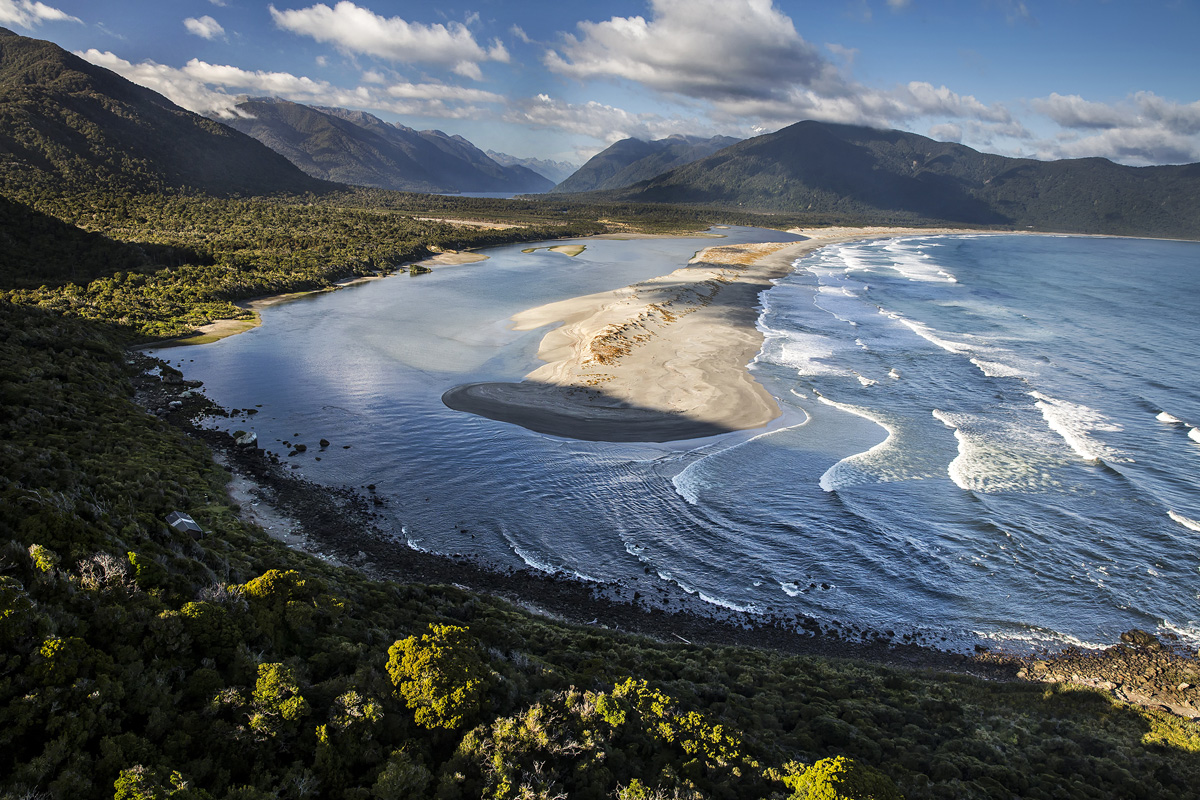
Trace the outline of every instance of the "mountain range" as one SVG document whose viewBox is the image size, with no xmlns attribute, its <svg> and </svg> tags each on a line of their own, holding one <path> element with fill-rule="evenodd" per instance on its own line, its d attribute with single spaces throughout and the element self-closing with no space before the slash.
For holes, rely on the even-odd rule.
<svg viewBox="0 0 1200 800">
<path fill-rule="evenodd" d="M 40 187 L 49 191 L 106 188 L 140 191 L 190 189 L 221 194 L 323 191 L 331 186 L 307 176 L 283 158 L 250 137 L 177 106 L 163 96 L 71 54 L 52 43 L 22 36 L 0 27 L 0 186 Z"/>
<path fill-rule="evenodd" d="M 555 189 L 562 193 L 574 186 L 609 186 L 646 174 L 638 183 L 575 195 L 590 202 L 666 203 L 784 214 L 793 219 L 864 224 L 950 222 L 964 225 L 1160 237 L 1200 238 L 1200 165 L 1129 167 L 1098 158 L 1052 161 L 1003 157 L 901 131 L 806 121 L 742 142 L 679 136 L 651 143 L 624 139 L 597 156 Z M 20 202 L 61 192 L 121 191 L 126 192 L 198 191 L 218 195 L 324 192 L 340 187 L 312 176 L 249 135 L 178 107 L 164 97 L 50 44 L 0 28 L 0 190 Z M 246 100 L 240 122 L 313 173 L 346 182 L 430 191 L 537 192 L 550 188 L 551 181 L 521 165 L 501 165 L 462 137 L 390 124 L 364 112 L 304 106 L 279 100 Z M 658 174 L 671 160 L 688 159 L 708 148 L 716 151 Z"/>
<path fill-rule="evenodd" d="M 594 156 L 573 174 L 555 187 L 554 192 L 570 193 L 618 189 L 653 178 L 670 170 L 708 156 L 739 141 L 732 137 L 716 136 L 708 139 L 680 134 L 675 134 L 666 138 L 652 141 L 630 138 L 620 140 Z"/>
<path fill-rule="evenodd" d="M 485 151 L 488 156 L 503 166 L 523 166 L 545 177 L 557 185 L 579 169 L 579 165 L 570 162 L 533 158 L 522 158 L 489 149 Z"/>
<path fill-rule="evenodd" d="M 1200 238 L 1200 165 L 1129 167 L 1100 158 L 1048 161 L 984 154 L 957 143 L 948 143 L 901 131 L 805 121 L 772 133 L 737 143 L 714 154 L 625 189 L 604 193 L 597 197 L 626 201 L 695 204 L 764 212 L 833 214 L 864 221 L 895 222 L 944 221 L 965 224 L 1143 236 Z"/>
<path fill-rule="evenodd" d="M 406 191 L 447 192 L 496 192 L 535 193 L 550 190 L 555 182 L 521 165 L 506 166 L 498 163 L 463 137 L 434 130 L 421 131 L 385 121 L 366 112 L 329 107 L 313 107 L 275 98 L 252 98 L 236 105 L 237 117 L 222 122 L 262 142 L 313 177 L 350 184 Z"/>
</svg>

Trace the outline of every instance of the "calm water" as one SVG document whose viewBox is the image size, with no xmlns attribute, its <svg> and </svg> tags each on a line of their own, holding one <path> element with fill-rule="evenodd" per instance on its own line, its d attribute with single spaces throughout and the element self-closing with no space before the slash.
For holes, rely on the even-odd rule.
<svg viewBox="0 0 1200 800">
<path fill-rule="evenodd" d="M 724 607 L 856 623 L 961 649 L 982 641 L 1104 644 L 1134 626 L 1200 640 L 1200 428 L 1200 244 L 1083 238 L 955 236 L 899 239 L 824 248 L 763 296 L 765 346 L 752 369 L 785 408 L 783 419 L 763 431 L 664 445 L 579 443 L 448 410 L 438 401 L 443 390 L 466 381 L 518 378 L 533 368 L 542 331 L 508 331 L 509 315 L 544 302 L 617 287 L 681 267 L 706 240 L 593 241 L 581 257 L 497 247 L 490 261 L 376 282 L 267 310 L 262 328 L 209 346 L 163 351 L 223 406 L 263 408 L 251 421 L 262 443 L 284 453 L 280 440 L 308 443 L 309 452 L 291 459 L 310 478 L 334 484 L 378 485 L 402 546 L 465 554 L 493 563 L 563 571 L 596 581 L 622 580 L 647 594 L 669 585 Z M 733 229 L 728 242 L 787 238 L 764 231 Z"/>
</svg>

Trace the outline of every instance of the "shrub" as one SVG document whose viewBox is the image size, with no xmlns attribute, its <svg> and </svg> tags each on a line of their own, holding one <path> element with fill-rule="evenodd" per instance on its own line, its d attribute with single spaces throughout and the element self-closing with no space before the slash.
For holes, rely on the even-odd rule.
<svg viewBox="0 0 1200 800">
<path fill-rule="evenodd" d="M 429 634 L 396 641 L 389 649 L 386 667 L 398 694 L 414 712 L 416 722 L 426 728 L 458 729 L 478 712 L 485 689 L 486 670 L 467 629 L 459 626 L 431 625 Z"/>
</svg>

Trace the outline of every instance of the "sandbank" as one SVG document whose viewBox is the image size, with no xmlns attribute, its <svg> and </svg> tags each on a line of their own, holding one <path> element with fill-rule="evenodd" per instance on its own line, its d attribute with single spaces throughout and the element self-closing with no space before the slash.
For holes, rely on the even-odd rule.
<svg viewBox="0 0 1200 800">
<path fill-rule="evenodd" d="M 781 414 L 778 403 L 746 368 L 762 347 L 763 337 L 755 326 L 759 315 L 759 294 L 791 271 L 795 260 L 829 244 L 902 235 L 972 232 L 960 229 L 845 227 L 789 230 L 806 238 L 798 242 L 712 246 L 700 252 L 684 267 L 666 275 L 618 289 L 536 307 L 513 316 L 514 330 L 530 330 L 561 322 L 543 338 L 537 356 L 546 363 L 517 382 L 474 383 L 453 388 L 442 396 L 446 406 L 557 436 L 594 441 L 668 441 L 690 439 L 765 426 Z"/>
<path fill-rule="evenodd" d="M 555 252 L 572 257 L 578 256 L 586 250 L 586 245 L 580 244 L 572 245 L 559 245 L 525 248 L 520 252 L 528 254 L 533 253 L 539 250 L 547 250 L 551 252 Z"/>
</svg>

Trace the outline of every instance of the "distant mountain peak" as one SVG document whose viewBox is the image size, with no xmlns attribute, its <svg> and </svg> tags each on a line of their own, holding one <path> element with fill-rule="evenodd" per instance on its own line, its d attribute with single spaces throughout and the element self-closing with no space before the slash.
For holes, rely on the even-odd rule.
<svg viewBox="0 0 1200 800">
<path fill-rule="evenodd" d="M 752 211 L 816 214 L 833 221 L 914 224 L 934 221 L 1058 231 L 1200 238 L 1200 165 L 1129 167 L 1099 158 L 1054 161 L 1014 158 L 979 152 L 965 145 L 938 141 L 909 132 L 805 120 L 771 133 L 740 142 L 721 151 L 609 195 L 622 200 L 726 206 Z"/>
<path fill-rule="evenodd" d="M 389 123 L 366 111 L 332 107 L 315 107 L 272 98 L 251 100 L 236 107 L 245 117 L 223 121 L 263 142 L 311 175 L 350 184 L 408 191 L 449 192 L 544 192 L 553 186 L 552 182 L 524 167 L 499 165 L 462 136 L 436 130 L 419 131 L 398 123 Z"/>
<path fill-rule="evenodd" d="M 704 138 L 676 133 L 662 139 L 649 141 L 631 137 L 614 143 L 591 159 L 575 173 L 554 188 L 554 192 L 577 192 L 619 189 L 657 176 L 672 169 L 708 156 L 739 141 L 731 137 L 719 136 Z"/>
<path fill-rule="evenodd" d="M 107 187 L 141 191 L 190 189 L 216 193 L 262 194 L 327 190 L 331 186 L 309 177 L 253 139 L 177 106 L 166 97 L 69 53 L 52 42 L 26 37 L 0 28 L 0 111 L 5 121 L 0 127 L 0 153 L 6 154 L 5 182 L 16 185 L 45 184 L 54 189 Z"/>
<path fill-rule="evenodd" d="M 499 164 L 506 166 L 521 166 L 541 175 L 556 184 L 564 180 L 579 169 L 579 165 L 563 161 L 533 158 L 521 158 L 489 149 L 485 153 Z"/>
</svg>

